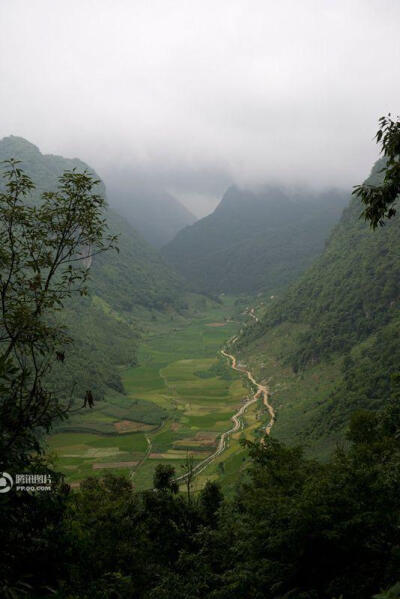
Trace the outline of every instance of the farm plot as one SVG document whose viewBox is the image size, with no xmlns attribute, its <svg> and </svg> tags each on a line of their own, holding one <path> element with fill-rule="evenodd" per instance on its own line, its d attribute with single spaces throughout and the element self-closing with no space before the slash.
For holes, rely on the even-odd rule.
<svg viewBox="0 0 400 599">
<path fill-rule="evenodd" d="M 49 450 L 57 456 L 57 467 L 65 473 L 67 481 L 76 482 L 89 475 L 99 476 L 110 471 L 129 474 L 138 489 L 150 488 L 155 467 L 158 463 L 171 464 L 180 474 L 189 450 L 196 464 L 215 451 L 219 435 L 231 427 L 231 416 L 249 392 L 242 377 L 230 369 L 219 355 L 220 346 L 238 331 L 238 323 L 230 320 L 232 302 L 228 297 L 221 306 L 207 303 L 207 309 L 185 318 L 181 316 L 161 317 L 159 321 L 149 320 L 138 354 L 139 366 L 120 369 L 126 394 L 113 393 L 97 404 L 94 409 L 79 414 L 63 424 L 49 440 Z M 224 326 L 215 326 L 217 322 Z"/>
</svg>

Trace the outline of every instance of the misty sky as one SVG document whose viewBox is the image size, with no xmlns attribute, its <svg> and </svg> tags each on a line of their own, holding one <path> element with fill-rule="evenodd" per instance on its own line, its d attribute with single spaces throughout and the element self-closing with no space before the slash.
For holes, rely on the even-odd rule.
<svg viewBox="0 0 400 599">
<path fill-rule="evenodd" d="M 249 185 L 272 181 L 351 187 L 366 176 L 378 152 L 372 140 L 379 116 L 388 112 L 400 113 L 400 0 L 73 0 L 0 0 L 0 137 L 11 134 L 24 136 L 45 152 L 84 159 L 102 174 L 116 168 L 129 169 L 140 180 L 150 179 L 178 196 L 199 216 L 210 210 L 230 182 Z"/>
</svg>

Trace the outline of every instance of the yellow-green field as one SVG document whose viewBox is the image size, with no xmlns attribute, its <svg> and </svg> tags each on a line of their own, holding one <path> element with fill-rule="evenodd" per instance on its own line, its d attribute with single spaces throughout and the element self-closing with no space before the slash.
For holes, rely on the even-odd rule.
<svg viewBox="0 0 400 599">
<path fill-rule="evenodd" d="M 49 449 L 56 457 L 58 468 L 65 473 L 68 482 L 78 484 L 84 477 L 112 471 L 129 475 L 138 489 L 151 488 L 153 472 L 158 463 L 171 464 L 179 474 L 189 451 L 196 463 L 215 451 L 220 433 L 231 428 L 231 417 L 249 392 L 244 378 L 230 368 L 228 362 L 219 355 L 220 346 L 237 332 L 240 323 L 231 319 L 234 299 L 225 297 L 222 306 L 208 301 L 202 307 L 191 311 L 190 318 L 172 314 L 148 318 L 138 356 L 138 366 L 120 369 L 126 393 L 122 395 L 116 392 L 95 405 L 94 409 L 72 417 L 68 423 L 49 439 Z M 246 429 L 235 435 L 225 452 L 198 477 L 197 485 L 203 484 L 206 479 L 221 475 L 229 481 L 230 471 L 236 475 L 245 454 L 238 444 L 239 436 L 248 435 L 260 425 L 261 411 L 256 403 L 246 414 Z"/>
</svg>

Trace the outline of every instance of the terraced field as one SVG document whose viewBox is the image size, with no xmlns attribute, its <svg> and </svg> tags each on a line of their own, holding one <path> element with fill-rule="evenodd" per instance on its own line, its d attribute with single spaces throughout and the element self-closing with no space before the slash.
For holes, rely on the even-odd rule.
<svg viewBox="0 0 400 599">
<path fill-rule="evenodd" d="M 214 452 L 221 434 L 232 427 L 231 417 L 249 393 L 245 378 L 231 370 L 229 362 L 218 353 L 225 341 L 237 332 L 240 322 L 230 320 L 233 308 L 233 298 L 226 298 L 221 306 L 208 302 L 202 310 L 197 310 L 189 319 L 175 315 L 165 316 L 157 315 L 157 321 L 149 319 L 139 353 L 139 366 L 122 369 L 122 374 L 126 395 L 114 393 L 103 402 L 99 402 L 94 409 L 75 416 L 49 440 L 49 448 L 57 457 L 57 465 L 66 475 L 68 481 L 77 484 L 84 476 L 104 474 L 108 470 L 130 475 L 137 488 L 150 488 L 155 467 L 159 463 L 172 464 L 179 475 L 189 451 L 196 463 Z M 213 478 L 224 473 L 233 458 L 242 453 L 238 441 L 243 432 L 239 431 L 232 438 L 226 451 L 198 477 L 198 485 L 203 484 L 205 478 Z M 259 424 L 261 406 L 254 404 L 246 414 L 246 434 L 250 434 Z"/>
</svg>

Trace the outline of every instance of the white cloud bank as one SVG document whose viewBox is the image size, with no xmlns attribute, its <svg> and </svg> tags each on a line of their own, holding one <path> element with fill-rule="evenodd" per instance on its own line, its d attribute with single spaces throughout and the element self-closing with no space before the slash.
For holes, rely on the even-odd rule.
<svg viewBox="0 0 400 599">
<path fill-rule="evenodd" d="M 400 112 L 400 39 L 398 33 L 400 5 L 396 0 L 164 0 L 0 0 L 0 136 L 14 134 L 26 137 L 46 152 L 80 157 L 104 173 L 118 165 L 160 182 L 189 203 L 199 213 L 209 208 L 202 198 L 216 198 L 230 181 L 248 184 L 275 180 L 323 185 L 352 185 L 362 180 L 378 153 L 372 140 L 379 115 Z"/>
</svg>

